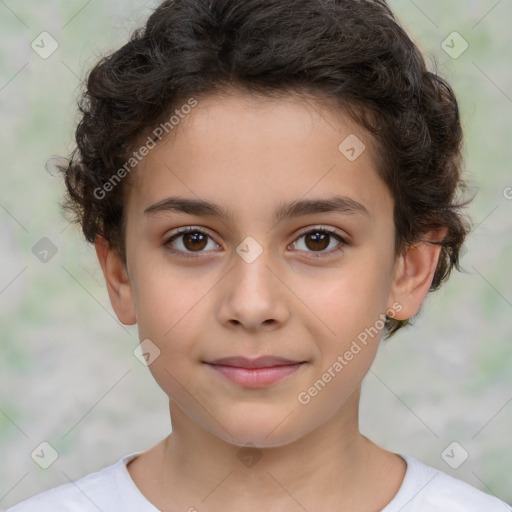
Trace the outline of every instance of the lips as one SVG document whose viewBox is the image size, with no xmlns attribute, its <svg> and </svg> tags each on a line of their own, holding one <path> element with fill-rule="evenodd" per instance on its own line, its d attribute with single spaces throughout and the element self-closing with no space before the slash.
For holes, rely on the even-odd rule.
<svg viewBox="0 0 512 512">
<path fill-rule="evenodd" d="M 305 361 L 285 359 L 281 357 L 271 356 L 264 356 L 253 359 L 251 359 L 244 357 L 237 356 L 235 357 L 229 357 L 217 359 L 208 363 L 209 364 L 251 369 L 258 368 L 266 368 L 275 366 L 292 365 L 299 364 Z"/>
<path fill-rule="evenodd" d="M 217 359 L 207 363 L 217 374 L 245 388 L 261 388 L 272 384 L 296 373 L 305 363 L 305 361 L 294 360 L 273 356 L 265 356 L 253 359 L 242 357 L 230 357 Z"/>
</svg>

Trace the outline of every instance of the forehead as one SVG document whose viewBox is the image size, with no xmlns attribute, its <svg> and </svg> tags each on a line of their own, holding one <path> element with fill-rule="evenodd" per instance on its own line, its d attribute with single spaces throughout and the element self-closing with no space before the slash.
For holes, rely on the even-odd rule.
<svg viewBox="0 0 512 512">
<path fill-rule="evenodd" d="M 393 208 L 388 189 L 376 173 L 374 142 L 366 131 L 341 111 L 332 109 L 326 104 L 299 96 L 290 96 L 284 99 L 265 98 L 239 93 L 198 100 L 196 106 L 180 118 L 179 122 L 167 136 L 142 160 L 133 174 L 133 185 L 129 190 L 129 202 L 141 215 L 148 206 L 171 196 L 208 200 L 222 206 L 232 218 L 236 213 L 270 218 L 274 215 L 277 203 L 290 202 L 302 198 L 330 197 L 334 194 L 346 196 L 364 205 L 373 218 L 380 210 Z"/>
</svg>

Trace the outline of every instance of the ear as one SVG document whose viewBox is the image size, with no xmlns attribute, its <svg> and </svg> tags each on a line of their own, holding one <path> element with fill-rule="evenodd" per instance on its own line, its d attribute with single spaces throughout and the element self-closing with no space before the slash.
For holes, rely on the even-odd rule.
<svg viewBox="0 0 512 512">
<path fill-rule="evenodd" d="M 121 258 L 111 246 L 108 240 L 102 236 L 97 235 L 95 239 L 95 245 L 96 253 L 102 269 L 111 303 L 114 310 L 121 323 L 128 325 L 132 325 L 136 323 L 136 319 L 134 306 L 132 289 L 126 267 Z"/>
<path fill-rule="evenodd" d="M 421 242 L 408 249 L 405 255 L 401 256 L 396 262 L 390 297 L 390 304 L 397 302 L 402 306 L 401 310 L 393 316 L 398 320 L 405 320 L 415 316 L 429 290 L 437 267 L 441 246 L 426 242 Z M 443 241 L 448 229 L 444 227 L 427 233 L 425 239 L 435 242 Z"/>
</svg>

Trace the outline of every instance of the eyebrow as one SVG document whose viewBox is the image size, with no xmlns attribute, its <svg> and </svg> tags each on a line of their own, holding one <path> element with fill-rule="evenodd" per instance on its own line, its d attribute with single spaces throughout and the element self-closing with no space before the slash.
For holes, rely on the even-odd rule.
<svg viewBox="0 0 512 512">
<path fill-rule="evenodd" d="M 302 199 L 280 204 L 274 214 L 273 221 L 276 224 L 285 219 L 319 213 L 326 213 L 335 212 L 348 215 L 361 214 L 370 217 L 369 211 L 364 205 L 346 196 L 335 195 L 328 198 L 316 199 Z M 225 221 L 232 221 L 233 215 L 231 211 L 225 209 L 219 205 L 205 200 L 188 198 L 174 197 L 168 197 L 148 207 L 144 210 L 144 214 L 152 215 L 161 212 L 166 212 L 171 211 L 185 213 L 200 216 L 212 216 L 217 217 Z"/>
</svg>

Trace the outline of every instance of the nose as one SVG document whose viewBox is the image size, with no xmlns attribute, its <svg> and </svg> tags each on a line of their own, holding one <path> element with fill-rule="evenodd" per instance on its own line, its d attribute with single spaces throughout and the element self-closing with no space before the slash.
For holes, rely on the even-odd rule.
<svg viewBox="0 0 512 512">
<path fill-rule="evenodd" d="M 236 253 L 233 265 L 219 288 L 220 296 L 218 302 L 218 319 L 225 327 L 244 329 L 248 331 L 256 331 L 262 329 L 271 330 L 279 328 L 286 322 L 290 314 L 287 301 L 291 293 L 278 275 L 279 271 L 266 250 L 250 263 Z"/>
</svg>

